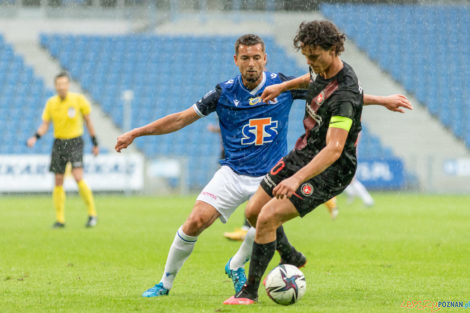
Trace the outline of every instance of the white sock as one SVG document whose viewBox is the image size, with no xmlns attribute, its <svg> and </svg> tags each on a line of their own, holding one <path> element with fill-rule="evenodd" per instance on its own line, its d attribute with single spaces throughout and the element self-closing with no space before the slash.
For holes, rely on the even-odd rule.
<svg viewBox="0 0 470 313">
<path fill-rule="evenodd" d="M 169 251 L 165 267 L 165 270 L 161 281 L 166 289 L 171 289 L 176 275 L 192 252 L 196 241 L 198 236 L 192 236 L 186 235 L 183 231 L 181 226 L 177 232 L 174 239 Z"/>
<path fill-rule="evenodd" d="M 354 184 L 355 180 L 353 180 L 346 188 L 344 191 L 347 195 L 350 198 L 354 198 L 356 194 L 356 189 L 355 191 Z"/>
<path fill-rule="evenodd" d="M 256 231 L 254 227 L 250 227 L 250 228 L 247 233 L 244 240 L 241 245 L 239 249 L 236 253 L 232 258 L 230 262 L 230 269 L 235 270 L 244 266 L 245 263 L 249 261 L 251 257 L 254 239 Z"/>
<path fill-rule="evenodd" d="M 368 192 L 364 185 L 359 181 L 356 179 L 354 182 L 357 193 L 362 200 L 365 205 L 370 206 L 374 204 L 374 201 L 370 194 Z"/>
</svg>

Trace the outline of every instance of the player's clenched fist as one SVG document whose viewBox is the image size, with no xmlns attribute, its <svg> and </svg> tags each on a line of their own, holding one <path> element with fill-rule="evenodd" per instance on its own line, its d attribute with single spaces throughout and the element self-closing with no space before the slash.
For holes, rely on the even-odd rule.
<svg viewBox="0 0 470 313">
<path fill-rule="evenodd" d="M 115 146 L 115 150 L 118 152 L 121 152 L 121 150 L 126 148 L 133 142 L 134 138 L 134 136 L 130 133 L 132 132 L 128 132 L 121 135 L 117 138 L 117 142 Z"/>
</svg>

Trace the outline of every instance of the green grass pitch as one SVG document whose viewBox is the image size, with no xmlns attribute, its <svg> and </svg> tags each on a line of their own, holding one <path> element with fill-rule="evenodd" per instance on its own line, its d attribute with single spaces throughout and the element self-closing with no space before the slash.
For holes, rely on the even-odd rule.
<svg viewBox="0 0 470 313">
<path fill-rule="evenodd" d="M 325 207 L 320 207 L 303 219 L 297 219 L 286 224 L 285 228 L 291 242 L 308 257 L 307 267 L 303 269 L 307 283 L 307 293 L 297 304 L 287 307 L 275 305 L 260 288 L 259 304 L 247 307 L 223 306 L 222 302 L 233 294 L 231 281 L 224 275 L 224 265 L 240 244 L 227 241 L 221 234 L 241 224 L 243 210 L 239 209 L 226 225 L 218 221 L 201 235 L 193 253 L 178 275 L 169 297 L 145 299 L 140 294 L 160 280 L 168 250 L 177 229 L 184 222 L 196 197 L 152 197 L 96 196 L 100 224 L 94 229 L 85 229 L 86 211 L 81 199 L 75 196 L 68 196 L 66 206 L 67 228 L 57 230 L 51 229 L 54 219 L 51 197 L 47 196 L 0 196 L 0 312 L 218 312 L 316 312 L 320 313 L 353 312 L 363 313 L 372 312 L 432 312 L 431 308 L 401 307 L 408 301 L 470 301 L 470 196 L 447 196 L 386 193 L 374 195 L 377 204 L 372 208 L 364 208 L 358 200 L 349 206 L 343 197 L 339 199 L 340 215 L 336 221 L 330 221 Z M 466 312 L 462 309 L 441 308 L 438 312 Z M 279 259 L 277 255 L 268 269 L 274 268 Z"/>
</svg>

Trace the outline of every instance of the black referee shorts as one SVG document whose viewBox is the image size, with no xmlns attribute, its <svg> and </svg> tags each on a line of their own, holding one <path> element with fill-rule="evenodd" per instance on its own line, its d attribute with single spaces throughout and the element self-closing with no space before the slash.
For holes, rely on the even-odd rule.
<svg viewBox="0 0 470 313">
<path fill-rule="evenodd" d="M 70 139 L 55 139 L 52 150 L 51 158 L 50 171 L 57 174 L 64 174 L 67 163 L 71 162 L 73 168 L 83 168 L 83 151 L 84 143 L 82 137 L 78 137 Z"/>
<path fill-rule="evenodd" d="M 338 169 L 333 166 L 331 166 L 320 174 L 301 184 L 293 196 L 289 199 L 302 217 L 312 211 L 318 206 L 324 203 L 343 192 L 353 178 L 355 173 L 355 167 L 347 170 L 346 175 L 343 171 L 342 175 L 338 175 Z M 265 190 L 268 195 L 273 196 L 273 189 L 283 180 L 293 175 L 311 160 L 304 160 L 299 162 L 299 158 L 294 156 L 296 152 L 293 151 L 281 159 L 261 181 L 261 187 Z"/>
</svg>

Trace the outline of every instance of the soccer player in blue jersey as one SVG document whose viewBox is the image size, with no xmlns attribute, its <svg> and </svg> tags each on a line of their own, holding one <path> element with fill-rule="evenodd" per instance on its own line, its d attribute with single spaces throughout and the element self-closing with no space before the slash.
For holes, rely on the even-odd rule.
<svg viewBox="0 0 470 313">
<path fill-rule="evenodd" d="M 170 249 L 161 281 L 153 287 L 143 293 L 143 297 L 151 297 L 168 295 L 176 275 L 193 250 L 199 235 L 219 217 L 224 224 L 238 206 L 249 199 L 255 192 L 264 176 L 287 151 L 287 126 L 289 112 L 294 99 L 306 99 L 305 91 L 291 91 L 283 93 L 265 104 L 260 97 L 265 87 L 291 79 L 280 73 L 264 71 L 267 59 L 264 43 L 260 37 L 248 33 L 236 40 L 234 60 L 241 74 L 218 85 L 188 109 L 164 117 L 142 127 L 134 129 L 119 136 L 115 148 L 119 152 L 131 144 L 136 137 L 151 135 L 161 135 L 174 132 L 213 112 L 217 112 L 226 158 L 220 161 L 221 167 L 199 195 L 191 213 L 185 222 L 178 230 Z M 226 266 L 227 274 L 233 279 L 236 291 L 240 290 L 246 280 L 243 265 L 250 256 L 254 233 L 254 228 L 247 235 L 238 253 Z M 303 257 L 300 261 L 305 262 L 305 257 L 290 246 L 280 245 L 290 255 L 286 255 L 279 251 L 284 262 L 288 263 Z M 403 105 L 395 96 L 374 98 L 375 102 L 392 109 Z"/>
</svg>

